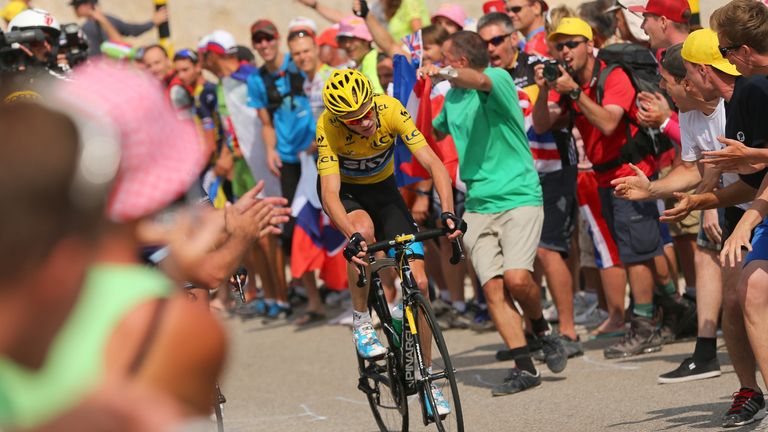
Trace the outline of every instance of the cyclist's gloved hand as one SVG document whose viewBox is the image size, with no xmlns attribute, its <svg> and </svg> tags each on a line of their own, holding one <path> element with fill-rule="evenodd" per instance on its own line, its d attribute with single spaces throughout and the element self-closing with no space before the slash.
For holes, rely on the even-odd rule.
<svg viewBox="0 0 768 432">
<path fill-rule="evenodd" d="M 351 236 L 347 245 L 344 249 L 343 254 L 347 261 L 352 262 L 353 258 L 363 251 L 361 243 L 365 242 L 364 238 L 358 231 Z"/>
<path fill-rule="evenodd" d="M 353 11 L 355 15 L 359 17 L 366 18 L 369 12 L 369 9 L 366 0 L 358 0 L 353 7 Z M 357 7 L 357 3 L 359 3 L 359 8 Z"/>
<path fill-rule="evenodd" d="M 461 229 L 466 226 L 466 223 L 451 212 L 443 212 L 440 217 L 441 217 L 441 221 L 443 225 L 447 228 L 449 233 L 452 233 L 458 230 L 463 231 L 465 230 Z M 452 224 L 448 224 L 448 220 L 452 222 Z"/>
</svg>

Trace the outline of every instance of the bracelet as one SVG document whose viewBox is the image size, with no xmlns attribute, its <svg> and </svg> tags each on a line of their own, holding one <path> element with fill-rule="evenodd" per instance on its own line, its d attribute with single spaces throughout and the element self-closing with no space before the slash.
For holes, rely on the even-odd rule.
<svg viewBox="0 0 768 432">
<path fill-rule="evenodd" d="M 659 130 L 659 132 L 660 130 L 663 134 L 664 130 L 670 121 L 671 117 L 672 116 L 668 117 L 667 117 L 664 122 L 660 125 Z"/>
<path fill-rule="evenodd" d="M 413 192 L 418 195 L 421 196 L 429 196 L 431 195 L 431 191 L 429 190 L 424 191 L 424 190 L 417 189 L 413 189 Z"/>
</svg>

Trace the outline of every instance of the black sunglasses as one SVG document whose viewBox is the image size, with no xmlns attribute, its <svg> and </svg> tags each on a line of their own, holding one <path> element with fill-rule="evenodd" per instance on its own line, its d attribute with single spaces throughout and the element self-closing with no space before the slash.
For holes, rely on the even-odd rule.
<svg viewBox="0 0 768 432">
<path fill-rule="evenodd" d="M 254 44 L 258 44 L 264 41 L 271 42 L 275 40 L 275 36 L 267 35 L 263 33 L 257 33 L 252 36 L 252 41 Z"/>
<path fill-rule="evenodd" d="M 724 46 L 718 46 L 718 49 L 723 58 L 725 58 L 734 51 L 740 48 L 742 46 L 740 45 L 734 45 L 730 46 L 722 47 Z"/>
<path fill-rule="evenodd" d="M 290 42 L 293 40 L 298 38 L 309 37 L 314 39 L 314 34 L 308 31 L 304 30 L 296 30 L 298 31 L 290 32 L 288 35 L 287 41 Z"/>
<path fill-rule="evenodd" d="M 562 51 L 564 47 L 568 47 L 571 51 L 577 47 L 582 43 L 586 43 L 588 41 L 586 40 L 573 40 L 565 42 L 559 43 L 558 42 L 555 46 L 557 51 Z"/>
<path fill-rule="evenodd" d="M 525 6 L 508 6 L 506 9 L 506 11 L 510 13 L 519 14 L 524 7 Z"/>
<path fill-rule="evenodd" d="M 501 35 L 500 35 L 484 41 L 488 44 L 490 44 L 496 47 L 503 43 L 512 33 L 507 33 L 509 34 Z"/>
</svg>

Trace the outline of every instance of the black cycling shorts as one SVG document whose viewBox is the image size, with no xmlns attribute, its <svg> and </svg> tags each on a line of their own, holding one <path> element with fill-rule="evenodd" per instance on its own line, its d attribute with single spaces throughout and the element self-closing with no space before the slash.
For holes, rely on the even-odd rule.
<svg viewBox="0 0 768 432">
<path fill-rule="evenodd" d="M 342 182 L 339 193 L 341 201 L 347 213 L 357 210 L 364 210 L 373 220 L 375 241 L 389 240 L 400 234 L 412 234 L 419 231 L 398 189 L 393 175 L 378 183 L 368 184 L 351 184 Z M 423 256 L 423 248 L 420 243 L 413 245 L 412 250 L 416 257 Z M 318 195 L 322 197 L 320 180 L 318 176 L 317 187 Z"/>
</svg>

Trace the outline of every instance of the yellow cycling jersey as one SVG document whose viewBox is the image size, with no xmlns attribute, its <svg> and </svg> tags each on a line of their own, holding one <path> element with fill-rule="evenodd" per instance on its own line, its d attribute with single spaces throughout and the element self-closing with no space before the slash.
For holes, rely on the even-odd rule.
<svg viewBox="0 0 768 432">
<path fill-rule="evenodd" d="M 389 96 L 377 94 L 373 96 L 374 109 L 376 110 L 378 126 L 376 133 L 371 137 L 366 137 L 353 131 L 326 110 L 318 119 L 316 140 L 319 154 L 317 165 L 319 176 L 340 174 L 342 182 L 356 184 L 371 184 L 381 182 L 394 173 L 394 146 L 396 135 L 400 136 L 412 153 L 428 144 L 423 135 L 417 128 L 411 116 L 398 100 Z"/>
</svg>

